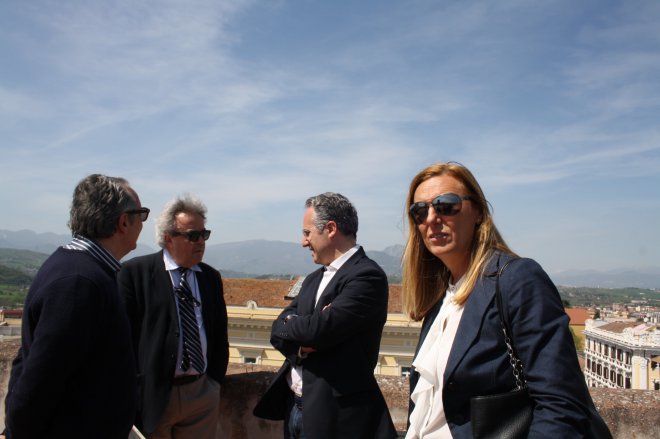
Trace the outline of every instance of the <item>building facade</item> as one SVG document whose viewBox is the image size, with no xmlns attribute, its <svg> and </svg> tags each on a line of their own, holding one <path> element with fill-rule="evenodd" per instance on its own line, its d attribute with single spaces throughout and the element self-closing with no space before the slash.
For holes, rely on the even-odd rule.
<svg viewBox="0 0 660 439">
<path fill-rule="evenodd" d="M 303 278 L 288 281 L 243 279 L 223 279 L 228 312 L 228 327 L 230 347 L 230 362 L 280 367 L 284 358 L 270 343 L 271 324 L 282 310 L 296 296 Z M 384 327 L 381 342 L 379 359 L 375 372 L 380 375 L 399 376 L 408 376 L 420 332 L 421 322 L 413 322 L 401 313 L 400 296 L 400 285 L 391 285 L 387 321 Z"/>
<path fill-rule="evenodd" d="M 625 321 L 612 322 L 597 320 L 587 320 L 584 334 L 586 338 L 585 349 L 585 378 L 589 386 L 628 389 L 653 390 L 660 390 L 660 331 L 655 324 Z"/>
</svg>

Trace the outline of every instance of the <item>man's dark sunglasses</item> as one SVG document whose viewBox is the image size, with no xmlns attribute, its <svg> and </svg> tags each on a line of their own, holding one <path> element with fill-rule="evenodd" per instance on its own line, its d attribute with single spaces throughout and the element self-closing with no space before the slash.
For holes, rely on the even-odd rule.
<svg viewBox="0 0 660 439">
<path fill-rule="evenodd" d="M 138 214 L 140 215 L 140 219 L 142 222 L 146 221 L 150 212 L 150 208 L 143 207 L 138 209 L 133 209 L 125 211 L 125 213 L 132 214 Z"/>
<path fill-rule="evenodd" d="M 462 207 L 462 200 L 471 200 L 471 196 L 462 196 L 452 193 L 447 193 L 434 198 L 430 203 L 424 202 L 417 202 L 412 204 L 409 209 L 409 213 L 415 224 L 419 225 L 426 221 L 428 216 L 429 206 L 433 206 L 434 209 L 437 215 L 448 216 L 452 216 L 458 214 Z"/>
<path fill-rule="evenodd" d="M 191 231 L 185 232 L 171 231 L 170 234 L 172 236 L 184 236 L 191 242 L 197 242 L 201 237 L 205 241 L 209 239 L 211 231 L 205 229 L 200 231 Z"/>
</svg>

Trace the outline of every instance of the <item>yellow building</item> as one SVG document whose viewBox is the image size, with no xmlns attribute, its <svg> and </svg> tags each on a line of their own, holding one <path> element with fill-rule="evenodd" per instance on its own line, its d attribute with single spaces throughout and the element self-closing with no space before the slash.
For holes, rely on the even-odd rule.
<svg viewBox="0 0 660 439">
<path fill-rule="evenodd" d="M 296 295 L 304 278 L 290 280 L 223 279 L 228 312 L 228 325 L 230 348 L 230 363 L 248 363 L 272 366 L 280 366 L 285 358 L 270 345 L 270 334 L 272 322 Z M 400 296 L 400 285 L 391 285 L 387 322 L 384 328 L 381 343 L 379 361 L 375 370 L 376 374 L 396 376 L 407 375 L 411 365 L 421 326 L 421 322 L 413 322 L 401 313 Z"/>
<path fill-rule="evenodd" d="M 587 320 L 584 333 L 586 337 L 585 352 L 585 377 L 589 386 L 630 389 L 651 390 L 660 390 L 660 332 L 656 325 L 637 322 Z"/>
</svg>

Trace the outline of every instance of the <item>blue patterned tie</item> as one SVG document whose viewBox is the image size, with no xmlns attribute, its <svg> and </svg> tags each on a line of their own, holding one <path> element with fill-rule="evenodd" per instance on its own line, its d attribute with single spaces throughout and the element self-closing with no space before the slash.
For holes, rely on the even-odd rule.
<svg viewBox="0 0 660 439">
<path fill-rule="evenodd" d="M 190 286 L 186 279 L 187 268 L 179 268 L 181 275 L 180 285 L 174 289 L 178 300 L 179 307 L 179 312 L 183 341 L 183 349 L 181 369 L 186 372 L 191 366 L 200 373 L 204 373 L 204 363 L 198 326 L 194 308 L 201 305 L 193 296 Z"/>
</svg>

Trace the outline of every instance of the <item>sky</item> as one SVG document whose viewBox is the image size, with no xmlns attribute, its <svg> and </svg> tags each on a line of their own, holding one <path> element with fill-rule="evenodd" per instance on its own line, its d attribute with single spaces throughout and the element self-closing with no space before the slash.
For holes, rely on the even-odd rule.
<svg viewBox="0 0 660 439">
<path fill-rule="evenodd" d="M 186 192 L 200 197 L 208 207 L 207 227 L 213 231 L 209 244 L 258 239 L 300 242 L 305 199 L 325 191 L 341 192 L 357 206 L 360 222 L 358 240 L 368 251 L 406 242 L 405 199 L 411 179 L 423 168 L 436 162 L 459 161 L 474 173 L 492 206 L 495 222 L 509 245 L 519 254 L 536 259 L 550 274 L 567 270 L 660 267 L 660 2 L 593 0 L 526 1 L 286 0 L 107 0 L 2 0 L 0 10 L 0 230 L 66 233 L 71 194 L 77 182 L 92 172 L 127 178 L 151 213 L 139 241 L 156 249 L 153 219 L 169 199 Z"/>
</svg>

